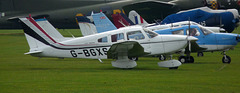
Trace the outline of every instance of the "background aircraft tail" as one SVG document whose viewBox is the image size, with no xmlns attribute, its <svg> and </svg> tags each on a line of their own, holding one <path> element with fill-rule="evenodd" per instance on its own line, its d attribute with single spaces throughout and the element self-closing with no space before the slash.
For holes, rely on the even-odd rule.
<svg viewBox="0 0 240 93">
<path fill-rule="evenodd" d="M 82 35 L 85 36 L 93 34 L 96 34 L 97 32 L 95 25 L 90 21 L 90 19 L 85 16 L 82 15 L 84 14 L 80 14 L 76 16 L 77 21 L 81 31 Z"/>
<path fill-rule="evenodd" d="M 104 32 L 117 29 L 113 23 L 108 19 L 104 13 L 100 12 L 101 13 L 97 13 L 92 15 L 94 22 L 95 25 L 98 33 Z"/>
<path fill-rule="evenodd" d="M 129 19 L 135 24 L 143 25 L 144 26 L 148 25 L 148 23 L 135 11 L 133 10 L 129 12 Z"/>
<path fill-rule="evenodd" d="M 133 25 L 135 24 L 124 14 L 122 13 L 116 13 L 118 14 L 113 14 L 112 16 L 114 24 L 117 28 L 123 27 Z"/>
</svg>

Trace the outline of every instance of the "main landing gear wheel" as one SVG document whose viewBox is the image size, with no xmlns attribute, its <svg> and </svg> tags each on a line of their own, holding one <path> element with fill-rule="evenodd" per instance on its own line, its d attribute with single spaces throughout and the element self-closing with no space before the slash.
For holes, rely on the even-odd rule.
<svg viewBox="0 0 240 93">
<path fill-rule="evenodd" d="M 179 59 L 180 62 L 183 63 L 194 63 L 194 59 L 191 55 L 190 57 L 184 56 L 180 56 Z"/>
<path fill-rule="evenodd" d="M 180 56 L 178 60 L 182 63 L 186 63 L 186 57 L 184 56 Z"/>
<path fill-rule="evenodd" d="M 162 61 L 166 60 L 166 56 L 162 55 L 160 55 L 159 58 L 159 60 L 163 60 Z"/>
<path fill-rule="evenodd" d="M 200 57 L 204 56 L 203 52 L 199 52 L 198 51 L 197 56 Z"/>
<path fill-rule="evenodd" d="M 138 57 L 129 57 L 129 59 L 134 61 L 138 61 Z"/>
<path fill-rule="evenodd" d="M 227 63 L 230 64 L 231 62 L 231 58 L 229 56 L 225 55 L 224 57 L 223 55 L 222 61 L 223 63 Z"/>
</svg>

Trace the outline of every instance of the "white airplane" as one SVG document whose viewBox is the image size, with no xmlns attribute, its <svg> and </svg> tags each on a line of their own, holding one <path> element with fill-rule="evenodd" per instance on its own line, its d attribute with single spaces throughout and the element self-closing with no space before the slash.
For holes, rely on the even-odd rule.
<svg viewBox="0 0 240 93">
<path fill-rule="evenodd" d="M 27 40 L 30 48 L 29 52 L 24 54 L 29 54 L 33 56 L 40 57 L 45 57 L 68 58 L 81 58 L 98 59 L 101 63 L 101 59 L 105 59 L 110 58 L 117 59 L 114 61 L 112 61 L 112 66 L 119 68 L 133 68 L 137 66 L 136 62 L 127 58 L 129 57 L 147 56 L 156 55 L 174 53 L 179 50 L 184 49 L 187 45 L 188 41 L 195 41 L 198 39 L 190 36 L 176 35 L 158 35 L 158 34 L 144 29 L 140 26 L 136 26 L 126 27 L 119 29 L 95 34 L 82 37 L 74 38 L 66 38 L 61 35 L 46 19 L 36 20 L 29 16 L 25 18 L 18 18 L 21 20 L 25 34 Z M 160 62 L 157 64 L 162 67 L 175 68 L 181 65 L 181 62 L 174 60 L 168 60 L 170 61 Z"/>
</svg>

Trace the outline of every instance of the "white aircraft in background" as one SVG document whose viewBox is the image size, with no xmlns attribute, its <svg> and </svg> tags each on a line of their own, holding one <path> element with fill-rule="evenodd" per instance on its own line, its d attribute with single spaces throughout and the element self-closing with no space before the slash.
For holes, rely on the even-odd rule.
<svg viewBox="0 0 240 93">
<path fill-rule="evenodd" d="M 132 68 L 137 66 L 136 62 L 127 58 L 130 57 L 147 56 L 165 54 L 174 53 L 179 50 L 184 49 L 189 41 L 195 41 L 198 39 L 190 36 L 176 35 L 159 35 L 153 32 L 145 30 L 140 26 L 136 26 L 126 27 L 119 29 L 95 34 L 82 37 L 74 38 L 66 38 L 61 35 L 46 19 L 34 20 L 31 16 L 24 18 L 19 18 L 22 22 L 24 32 L 30 48 L 29 52 L 24 54 L 29 54 L 33 56 L 40 57 L 45 57 L 68 58 L 81 58 L 98 59 L 101 63 L 101 59 L 105 59 L 110 58 L 117 59 L 114 61 L 112 61 L 112 66 L 119 68 Z M 157 64 L 162 67 L 175 68 L 181 65 L 181 62 L 174 60 L 168 60 L 170 61 L 160 62 Z"/>
<path fill-rule="evenodd" d="M 156 23 L 154 24 L 150 24 L 145 21 L 136 11 L 133 10 L 129 12 L 129 14 L 128 18 L 135 24 L 141 25 L 147 28 L 152 30 L 153 31 L 164 29 L 174 27 L 179 27 L 185 25 L 195 25 L 202 26 L 202 27 L 210 30 L 216 33 L 225 32 L 226 32 L 225 29 L 224 29 L 220 27 L 211 27 L 203 26 L 195 22 L 191 21 L 185 21 L 177 22 L 169 24 L 162 24 L 160 25 Z"/>
</svg>

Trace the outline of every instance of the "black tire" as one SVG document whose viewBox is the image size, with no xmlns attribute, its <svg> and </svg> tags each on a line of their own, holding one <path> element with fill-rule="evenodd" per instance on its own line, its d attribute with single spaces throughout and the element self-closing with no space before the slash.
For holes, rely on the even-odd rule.
<svg viewBox="0 0 240 93">
<path fill-rule="evenodd" d="M 199 52 L 198 51 L 197 56 L 200 57 L 204 56 L 203 52 Z"/>
<path fill-rule="evenodd" d="M 182 63 L 186 63 L 187 61 L 185 56 L 180 56 L 178 60 Z"/>
<path fill-rule="evenodd" d="M 222 58 L 222 62 L 225 63 L 226 63 L 230 64 L 231 62 L 231 58 L 228 56 L 227 55 L 225 59 L 225 57 Z"/>
<path fill-rule="evenodd" d="M 166 56 L 162 55 L 160 55 L 159 58 L 159 60 L 163 61 L 166 60 Z"/>
<path fill-rule="evenodd" d="M 129 59 L 134 61 L 138 61 L 138 57 L 129 57 Z"/>
<path fill-rule="evenodd" d="M 194 63 L 194 59 L 193 56 L 190 56 L 190 60 L 188 62 L 190 63 Z"/>
<path fill-rule="evenodd" d="M 178 69 L 178 67 L 171 67 L 168 69 Z"/>
</svg>

